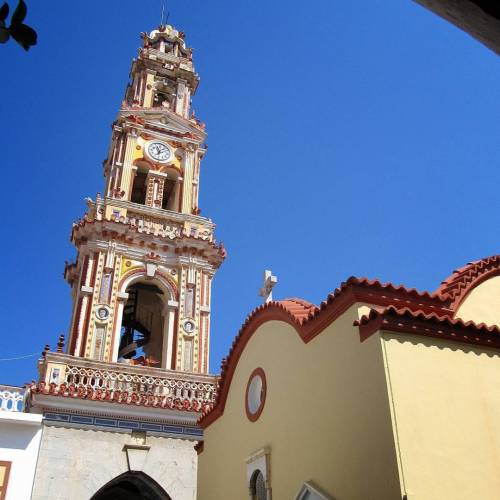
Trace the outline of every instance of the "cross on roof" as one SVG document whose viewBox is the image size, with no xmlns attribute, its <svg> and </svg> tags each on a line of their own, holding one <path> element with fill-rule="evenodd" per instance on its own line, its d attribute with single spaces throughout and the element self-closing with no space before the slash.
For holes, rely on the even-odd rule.
<svg viewBox="0 0 500 500">
<path fill-rule="evenodd" d="M 264 281 L 263 286 L 260 290 L 258 294 L 264 298 L 264 302 L 267 303 L 273 300 L 272 295 L 272 288 L 276 285 L 278 281 L 277 277 L 272 275 L 272 270 L 265 270 L 264 275 Z"/>
</svg>

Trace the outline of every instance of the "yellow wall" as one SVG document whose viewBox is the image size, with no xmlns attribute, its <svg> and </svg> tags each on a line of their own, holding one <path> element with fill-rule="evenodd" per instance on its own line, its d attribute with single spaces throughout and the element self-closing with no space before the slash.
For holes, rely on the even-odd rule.
<svg viewBox="0 0 500 500">
<path fill-rule="evenodd" d="M 500 392 L 498 388 L 500 377 L 500 363 L 498 352 L 486 349 L 475 349 L 470 346 L 438 340 L 430 340 L 418 336 L 384 333 L 384 347 L 387 363 L 401 460 L 402 474 L 409 500 L 498 500 L 500 496 Z"/>
<path fill-rule="evenodd" d="M 360 344 L 358 330 L 352 324 L 358 316 L 357 308 L 353 307 L 306 346 L 291 326 L 275 321 L 265 323 L 256 331 L 246 347 L 238 364 L 230 390 L 224 414 L 205 431 L 205 448 L 199 457 L 199 500 L 248 499 L 246 479 L 246 459 L 254 452 L 266 446 L 271 447 L 271 486 L 274 500 L 292 500 L 305 480 L 310 480 L 338 500 L 384 500 L 401 499 L 398 471 L 380 338 L 377 334 Z M 266 373 L 268 391 L 265 407 L 258 421 L 252 424 L 245 415 L 245 391 L 249 375 L 259 365 Z"/>
<path fill-rule="evenodd" d="M 479 285 L 470 292 L 461 305 L 458 310 L 456 316 L 466 321 L 471 320 L 477 323 L 485 322 L 488 325 L 496 325 L 500 326 L 500 275 L 487 280 Z"/>
</svg>

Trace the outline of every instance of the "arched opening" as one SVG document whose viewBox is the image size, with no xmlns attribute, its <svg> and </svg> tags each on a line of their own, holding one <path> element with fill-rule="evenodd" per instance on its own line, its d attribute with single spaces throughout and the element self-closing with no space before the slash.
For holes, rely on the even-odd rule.
<svg viewBox="0 0 500 500">
<path fill-rule="evenodd" d="M 128 299 L 124 306 L 118 353 L 118 361 L 157 367 L 165 365 L 163 357 L 163 348 L 164 338 L 167 334 L 168 327 L 165 308 L 168 298 L 162 290 L 153 282 L 137 282 L 127 287 Z"/>
<path fill-rule="evenodd" d="M 267 495 L 265 482 L 263 474 L 260 470 L 256 470 L 252 475 L 250 481 L 250 491 L 252 500 L 267 500 Z"/>
<path fill-rule="evenodd" d="M 162 487 L 151 478 L 142 472 L 133 472 L 131 471 L 123 474 L 114 479 L 101 488 L 100 490 L 91 497 L 91 500 L 171 500 L 171 498 L 163 489 Z"/>
<path fill-rule="evenodd" d="M 166 167 L 163 172 L 168 176 L 164 181 L 162 197 L 162 208 L 165 209 L 179 212 L 181 209 L 180 205 L 181 193 L 181 183 L 179 179 L 181 173 L 176 168 L 170 167 Z"/>
<path fill-rule="evenodd" d="M 139 169 L 135 174 L 132 189 L 130 201 L 141 204 L 145 204 L 146 200 L 147 188 L 147 170 Z"/>
</svg>

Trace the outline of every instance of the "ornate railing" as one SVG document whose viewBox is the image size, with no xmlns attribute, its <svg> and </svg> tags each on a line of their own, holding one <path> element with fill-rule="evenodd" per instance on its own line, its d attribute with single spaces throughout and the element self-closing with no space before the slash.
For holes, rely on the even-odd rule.
<svg viewBox="0 0 500 500">
<path fill-rule="evenodd" d="M 130 224 L 133 227 L 137 227 L 140 232 L 145 232 L 172 239 L 180 237 L 182 233 L 183 226 L 179 224 L 175 224 L 170 222 L 165 221 L 165 219 L 157 218 L 149 216 L 137 212 L 129 211 L 128 210 L 127 215 L 124 219 L 124 223 Z"/>
<path fill-rule="evenodd" d="M 26 398 L 27 392 L 24 388 L 4 385 L 0 385 L 0 410 L 14 412 L 23 412 L 25 409 Z"/>
<path fill-rule="evenodd" d="M 33 392 L 38 393 L 137 405 L 188 411 L 209 411 L 215 403 L 217 387 L 217 378 L 213 376 L 186 373 L 149 367 L 97 361 L 49 352 L 40 363 L 40 382 L 32 387 Z"/>
<path fill-rule="evenodd" d="M 103 220 L 106 206 L 111 206 L 121 209 L 127 209 L 127 216 L 111 216 L 111 220 L 135 227 L 141 232 L 150 233 L 163 237 L 172 239 L 184 236 L 189 236 L 206 241 L 215 242 L 213 235 L 214 225 L 211 220 L 200 216 L 189 214 L 185 214 L 155 207 L 151 207 L 141 204 L 115 198 L 106 197 L 105 199 L 98 197 L 96 201 L 86 200 L 89 207 L 89 218 L 97 220 Z"/>
</svg>

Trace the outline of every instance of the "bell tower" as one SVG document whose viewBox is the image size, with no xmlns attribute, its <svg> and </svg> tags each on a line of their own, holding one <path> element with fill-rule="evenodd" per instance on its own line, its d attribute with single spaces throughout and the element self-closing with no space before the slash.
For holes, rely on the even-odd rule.
<svg viewBox="0 0 500 500">
<path fill-rule="evenodd" d="M 184 34 L 170 26 L 162 26 L 148 34 L 142 33 L 143 46 L 132 64 L 129 83 L 117 118 L 112 127 L 112 135 L 108 155 L 103 164 L 105 183 L 104 194 L 87 200 L 88 209 L 84 217 L 73 225 L 71 240 L 77 250 L 76 262 L 65 265 L 65 278 L 71 286 L 73 310 L 66 354 L 99 361 L 114 362 L 205 374 L 209 367 L 210 311 L 211 284 L 215 272 L 225 257 L 224 246 L 215 242 L 213 221 L 200 215 L 198 198 L 201 161 L 206 153 L 205 126 L 191 113 L 191 100 L 200 82 L 192 61 L 192 50 L 186 46 Z"/>
<path fill-rule="evenodd" d="M 148 34 L 141 34 L 143 43 L 131 68 L 130 81 L 113 127 L 108 154 L 103 163 L 104 192 L 86 200 L 87 212 L 72 226 L 71 239 L 77 250 L 75 262 L 66 264 L 64 275 L 71 287 L 73 307 L 67 343 L 62 335 L 54 351 L 47 345 L 39 362 L 39 379 L 30 386 L 30 410 L 43 415 L 43 431 L 32 498 L 38 500 L 49 498 L 111 498 L 116 491 L 142 491 L 149 498 L 196 499 L 197 452 L 194 445 L 201 446 L 203 431 L 197 423 L 200 416 L 214 407 L 219 379 L 209 374 L 211 280 L 225 257 L 224 246 L 215 242 L 213 221 L 200 215 L 198 198 L 201 161 L 206 153 L 204 125 L 191 113 L 191 99 L 200 83 L 183 33 L 170 26 L 162 26 Z"/>
</svg>

